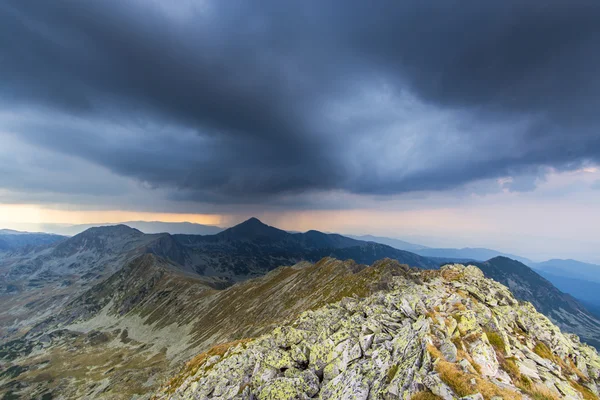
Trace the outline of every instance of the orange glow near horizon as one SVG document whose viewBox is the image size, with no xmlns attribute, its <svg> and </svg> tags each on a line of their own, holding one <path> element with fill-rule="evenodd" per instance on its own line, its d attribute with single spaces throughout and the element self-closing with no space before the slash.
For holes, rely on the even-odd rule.
<svg viewBox="0 0 600 400">
<path fill-rule="evenodd" d="M 225 220 L 222 215 L 198 214 L 158 213 L 115 210 L 102 210 L 98 211 L 88 210 L 65 210 L 45 208 L 37 205 L 23 205 L 11 204 L 9 205 L 0 205 L 0 224 L 17 224 L 21 223 L 34 224 L 73 224 L 118 223 L 132 221 L 151 221 L 174 222 L 189 222 L 207 225 L 217 225 L 222 224 Z"/>
</svg>

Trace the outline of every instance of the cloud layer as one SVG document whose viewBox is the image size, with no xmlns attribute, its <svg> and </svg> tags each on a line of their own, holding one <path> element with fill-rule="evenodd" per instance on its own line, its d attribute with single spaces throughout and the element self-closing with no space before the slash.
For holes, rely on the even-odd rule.
<svg viewBox="0 0 600 400">
<path fill-rule="evenodd" d="M 315 195 L 333 192 L 382 196 L 426 190 L 451 190 L 477 180 L 513 176 L 506 184 L 510 190 L 532 190 L 548 169 L 569 170 L 600 162 L 600 51 L 600 3 L 590 0 L 530 2 L 516 0 L 491 3 L 469 0 L 437 3 L 410 1 L 369 4 L 360 1 L 232 2 L 181 0 L 177 2 L 142 1 L 62 2 L 7 0 L 0 3 L 0 131 L 11 134 L 15 149 L 30 145 L 68 160 L 79 159 L 91 164 L 91 176 L 97 168 L 166 192 L 171 199 L 211 204 L 265 204 L 299 196 L 293 207 Z M 2 186 L 12 190 L 28 171 L 3 158 L 0 169 L 12 167 L 10 178 L 3 177 Z M 82 186 L 57 178 L 55 191 L 91 192 L 90 175 L 81 173 Z M 52 191 L 52 181 L 30 182 L 28 190 Z"/>
</svg>

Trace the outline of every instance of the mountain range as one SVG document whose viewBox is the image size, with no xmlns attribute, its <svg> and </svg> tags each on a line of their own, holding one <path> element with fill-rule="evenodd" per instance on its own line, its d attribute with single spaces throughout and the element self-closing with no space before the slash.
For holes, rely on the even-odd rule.
<svg viewBox="0 0 600 400">
<path fill-rule="evenodd" d="M 147 234 L 124 225 L 91 228 L 80 234 L 32 249 L 4 254 L 0 259 L 0 336 L 0 394 L 30 398 L 46 396 L 68 398 L 147 398 L 188 360 L 217 344 L 260 336 L 292 320 L 304 311 L 321 308 L 350 297 L 363 298 L 392 288 L 395 278 L 421 270 L 437 270 L 445 262 L 384 245 L 321 232 L 291 233 L 266 225 L 254 218 L 214 235 Z M 575 333 L 592 345 L 600 345 L 600 322 L 579 303 L 522 263 L 501 256 L 478 264 L 486 276 L 506 285 L 517 299 L 530 302 L 565 331 Z"/>
<path fill-rule="evenodd" d="M 119 223 L 149 234 L 158 233 L 185 234 L 200 235 L 210 235 L 218 233 L 226 229 L 215 225 L 208 225 L 186 222 L 179 222 L 143 221 L 128 221 Z M 77 224 L 73 225 L 63 224 L 44 224 L 41 226 L 44 231 L 52 232 L 58 234 L 68 236 L 74 236 L 90 228 L 105 226 L 111 226 L 116 225 L 113 223 L 98 223 L 94 224 Z"/>
</svg>

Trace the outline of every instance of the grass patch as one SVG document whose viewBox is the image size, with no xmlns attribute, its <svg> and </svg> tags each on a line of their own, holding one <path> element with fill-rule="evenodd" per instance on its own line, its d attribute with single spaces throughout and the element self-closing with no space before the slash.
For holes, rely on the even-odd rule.
<svg viewBox="0 0 600 400">
<path fill-rule="evenodd" d="M 555 360 L 554 354 L 552 352 L 547 345 L 541 342 L 537 342 L 533 350 L 535 354 L 536 354 L 541 357 L 554 362 Z"/>
<path fill-rule="evenodd" d="M 504 370 L 509 374 L 509 376 L 515 380 L 519 380 L 522 376 L 521 375 L 520 370 L 514 358 L 503 358 L 501 361 L 501 365 Z"/>
<path fill-rule="evenodd" d="M 534 400 L 560 400 L 559 396 L 554 392 L 545 386 L 540 384 L 539 384 L 531 387 L 531 389 L 526 393 Z"/>
<path fill-rule="evenodd" d="M 446 361 L 440 360 L 434 369 L 440 374 L 440 378 L 460 397 L 468 396 L 476 393 L 476 386 L 471 384 L 471 380 L 474 375 L 469 375 L 463 372 L 455 365 Z"/>
<path fill-rule="evenodd" d="M 568 361 L 568 365 L 570 372 L 571 372 L 578 376 L 579 379 L 584 382 L 588 382 L 589 378 L 577 367 L 573 361 L 569 358 Z"/>
<path fill-rule="evenodd" d="M 457 350 L 459 350 L 463 349 L 463 346 L 461 338 L 458 336 L 456 336 L 451 338 L 451 342 L 456 346 Z"/>
<path fill-rule="evenodd" d="M 583 373 L 574 363 L 569 357 L 566 361 L 554 354 L 552 352 L 548 347 L 548 346 L 541 342 L 539 342 L 534 346 L 534 351 L 537 355 L 546 359 L 553 362 L 561 367 L 565 374 L 571 375 L 576 375 L 580 381 L 584 382 L 588 382 L 590 380 Z M 585 388 L 576 382 L 572 381 L 574 383 L 585 389 Z M 598 398 L 594 395 L 594 399 Z"/>
<path fill-rule="evenodd" d="M 427 311 L 426 316 L 432 320 L 432 321 L 436 322 L 437 320 L 437 313 L 435 311 L 431 310 L 429 311 Z"/>
<path fill-rule="evenodd" d="M 464 372 L 455 364 L 446 361 L 440 360 L 434 369 L 440 374 L 440 378 L 460 397 L 468 396 L 479 392 L 487 400 L 497 396 L 501 397 L 505 400 L 521 400 L 522 396 L 518 393 L 513 391 L 501 388 L 475 374 L 469 374 Z M 475 385 L 471 382 L 475 378 Z"/>
<path fill-rule="evenodd" d="M 570 383 L 572 387 L 578 391 L 582 395 L 585 400 L 598 400 L 598 398 L 591 390 L 584 386 L 572 380 L 569 380 Z"/>
<path fill-rule="evenodd" d="M 387 382 L 388 384 L 391 383 L 391 382 L 396 375 L 399 367 L 397 366 L 399 365 L 395 364 L 390 368 L 388 369 L 387 374 Z"/>
<path fill-rule="evenodd" d="M 441 277 L 447 281 L 457 281 L 463 278 L 464 274 L 460 270 L 450 269 L 445 269 L 441 271 Z"/>
<path fill-rule="evenodd" d="M 534 400 L 558 400 L 559 396 L 547 387 L 540 384 L 533 384 L 529 377 L 521 374 L 515 359 L 511 357 L 501 359 L 501 366 L 510 376 L 516 386 Z M 593 399 L 585 399 L 589 400 Z"/>
<path fill-rule="evenodd" d="M 442 398 L 436 395 L 429 391 L 423 391 L 416 393 L 411 396 L 410 400 L 441 400 Z"/>
<path fill-rule="evenodd" d="M 473 332 L 463 337 L 464 342 L 469 343 L 467 344 L 472 344 L 476 342 L 481 339 L 481 334 L 478 332 Z"/>
<path fill-rule="evenodd" d="M 497 332 L 490 330 L 486 329 L 484 331 L 487 337 L 490 344 L 498 351 L 499 351 L 504 354 L 505 352 L 506 346 L 504 341 L 501 335 Z"/>
<path fill-rule="evenodd" d="M 427 344 L 427 350 L 433 359 L 443 359 L 443 358 L 442 354 L 438 348 L 431 344 Z"/>
</svg>

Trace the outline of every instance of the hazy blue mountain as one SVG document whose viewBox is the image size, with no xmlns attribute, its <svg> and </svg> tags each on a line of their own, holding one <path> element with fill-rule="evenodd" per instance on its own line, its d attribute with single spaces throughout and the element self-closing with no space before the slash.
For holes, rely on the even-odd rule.
<svg viewBox="0 0 600 400">
<path fill-rule="evenodd" d="M 6 229 L 0 229 L 0 252 L 14 251 L 16 250 L 31 249 L 40 246 L 48 245 L 65 239 L 65 237 L 59 235 L 43 233 L 36 233 L 24 232 Z"/>
<path fill-rule="evenodd" d="M 225 229 L 214 225 L 205 225 L 186 222 L 179 223 L 159 222 L 137 221 L 130 221 L 121 223 L 144 233 L 150 234 L 161 233 L 180 234 L 203 235 L 211 235 L 219 233 Z M 78 234 L 90 228 L 102 226 L 113 226 L 117 224 L 105 223 L 100 223 L 96 224 L 68 225 L 49 224 L 45 225 L 45 230 L 58 233 L 62 235 L 73 236 Z"/>
<path fill-rule="evenodd" d="M 560 290 L 571 295 L 583 303 L 590 311 L 595 312 L 600 311 L 600 283 L 576 278 L 563 276 L 552 274 L 542 270 L 536 271 Z"/>
<path fill-rule="evenodd" d="M 415 244 L 398 239 L 393 238 L 376 236 L 370 235 L 362 235 L 358 236 L 354 235 L 346 235 L 347 237 L 363 241 L 368 241 L 387 245 L 396 248 L 396 249 L 414 252 L 420 250 L 428 249 L 428 247 L 417 244 Z"/>
<path fill-rule="evenodd" d="M 569 259 L 554 259 L 539 263 L 532 264 L 532 267 L 540 271 L 553 275 L 592 281 L 600 283 L 600 265 L 591 264 Z"/>
<path fill-rule="evenodd" d="M 532 261 L 526 258 L 510 254 L 500 252 L 492 249 L 482 248 L 463 248 L 459 249 L 455 248 L 425 248 L 427 249 L 415 250 L 414 252 L 420 255 L 428 257 L 462 259 L 467 259 L 479 261 L 484 261 L 496 257 L 505 257 L 513 259 L 529 265 Z"/>
</svg>

